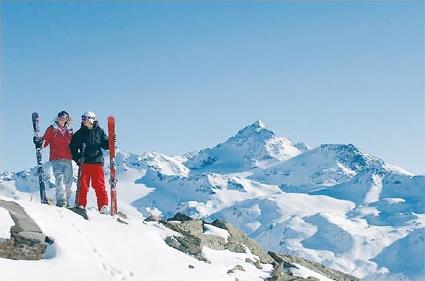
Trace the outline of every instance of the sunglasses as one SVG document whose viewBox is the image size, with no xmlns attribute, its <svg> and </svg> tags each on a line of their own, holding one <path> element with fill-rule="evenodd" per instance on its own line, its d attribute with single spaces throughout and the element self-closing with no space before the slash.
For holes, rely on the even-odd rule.
<svg viewBox="0 0 425 281">
<path fill-rule="evenodd" d="M 82 120 L 95 120 L 95 117 L 83 116 L 85 115 L 81 116 Z"/>
</svg>

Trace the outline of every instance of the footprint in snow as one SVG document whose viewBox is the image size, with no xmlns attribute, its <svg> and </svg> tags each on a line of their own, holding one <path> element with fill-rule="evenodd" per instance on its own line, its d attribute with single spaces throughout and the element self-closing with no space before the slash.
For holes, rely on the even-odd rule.
<svg viewBox="0 0 425 281">
<path fill-rule="evenodd" d="M 124 281 L 132 277 L 134 277 L 134 273 L 130 271 L 123 271 L 116 268 L 110 264 L 106 262 L 103 258 L 103 256 L 95 246 L 94 248 L 94 243 L 90 237 L 85 234 L 78 228 L 76 224 L 70 222 L 70 225 L 74 228 L 78 235 L 88 242 L 92 247 L 92 251 L 96 258 L 100 266 L 105 272 L 107 274 L 113 278 L 120 281 Z M 61 218 L 63 218 L 64 217 L 62 211 L 63 210 L 57 210 Z"/>
</svg>

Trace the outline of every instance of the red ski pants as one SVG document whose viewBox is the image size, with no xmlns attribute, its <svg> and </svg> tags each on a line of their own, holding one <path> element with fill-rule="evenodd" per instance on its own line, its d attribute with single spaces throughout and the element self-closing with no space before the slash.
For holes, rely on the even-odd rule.
<svg viewBox="0 0 425 281">
<path fill-rule="evenodd" d="M 86 206 L 87 202 L 87 194 L 89 189 L 90 181 L 96 193 L 98 209 L 100 210 L 103 205 L 108 205 L 108 196 L 106 191 L 104 173 L 102 164 L 89 164 L 85 163 L 87 164 L 82 164 L 81 168 L 80 183 L 80 189 L 78 201 L 78 205 Z"/>
</svg>

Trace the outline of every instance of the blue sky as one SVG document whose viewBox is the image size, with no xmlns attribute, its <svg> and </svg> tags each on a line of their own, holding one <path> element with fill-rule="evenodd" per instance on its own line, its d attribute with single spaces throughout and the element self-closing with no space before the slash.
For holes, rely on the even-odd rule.
<svg viewBox="0 0 425 281">
<path fill-rule="evenodd" d="M 257 119 L 264 121 L 276 134 L 304 142 L 313 147 L 323 143 L 352 143 L 365 151 L 416 173 L 425 173 L 424 150 L 424 5 L 423 1 L 301 2 L 220 2 L 214 3 L 184 2 L 97 2 L 69 1 L 60 3 L 1 1 L 1 105 L 0 170 L 21 170 L 35 165 L 30 114 L 37 110 L 42 117 L 42 130 L 47 127 L 58 111 L 67 110 L 76 119 L 73 126 L 77 130 L 81 113 L 88 110 L 95 111 L 104 128 L 108 113 L 117 117 L 118 148 L 135 153 L 157 151 L 168 154 L 180 154 L 215 145 Z"/>
</svg>

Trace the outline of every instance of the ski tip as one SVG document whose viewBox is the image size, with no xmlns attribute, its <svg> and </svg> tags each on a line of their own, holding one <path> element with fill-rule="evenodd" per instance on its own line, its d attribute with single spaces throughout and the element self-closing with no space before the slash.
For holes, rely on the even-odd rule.
<svg viewBox="0 0 425 281">
<path fill-rule="evenodd" d="M 33 112 L 32 115 L 32 119 L 33 121 L 38 119 L 39 117 L 38 113 L 37 112 Z"/>
</svg>

